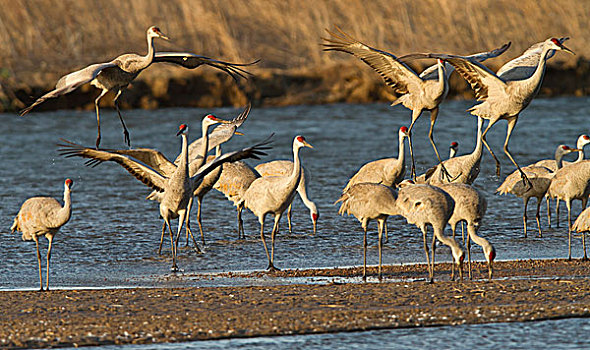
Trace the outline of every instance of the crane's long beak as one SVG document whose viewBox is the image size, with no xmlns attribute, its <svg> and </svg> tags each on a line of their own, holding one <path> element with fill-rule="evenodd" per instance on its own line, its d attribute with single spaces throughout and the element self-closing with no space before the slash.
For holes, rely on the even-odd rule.
<svg viewBox="0 0 590 350">
<path fill-rule="evenodd" d="M 562 50 L 567 52 L 573 55 L 575 55 L 575 53 L 564 45 L 562 44 L 561 46 Z"/>
<path fill-rule="evenodd" d="M 234 135 L 238 135 L 242 136 L 245 134 L 243 133 L 238 131 L 234 131 Z"/>
<path fill-rule="evenodd" d="M 493 260 L 492 260 L 488 263 L 489 275 L 489 280 L 492 280 L 493 274 Z"/>
<path fill-rule="evenodd" d="M 167 36 L 161 32 L 158 32 L 159 36 L 159 38 L 163 39 L 167 41 L 169 41 L 170 40 L 168 36 Z"/>
<path fill-rule="evenodd" d="M 583 149 L 575 148 L 577 149 L 571 149 L 568 151 L 572 152 L 576 152 L 583 151 Z"/>
<path fill-rule="evenodd" d="M 312 149 L 314 148 L 311 144 L 304 140 L 303 142 L 304 146 Z"/>
</svg>

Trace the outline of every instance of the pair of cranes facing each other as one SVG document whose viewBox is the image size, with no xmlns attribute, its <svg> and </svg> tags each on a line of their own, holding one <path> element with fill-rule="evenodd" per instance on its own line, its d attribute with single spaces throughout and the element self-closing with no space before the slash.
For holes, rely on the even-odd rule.
<svg viewBox="0 0 590 350">
<path fill-rule="evenodd" d="M 402 216 L 411 224 L 415 225 L 421 229 L 423 236 L 423 245 L 426 257 L 430 282 L 434 281 L 435 239 L 452 248 L 453 264 L 452 276 L 454 280 L 454 266 L 458 267 L 461 280 L 463 274 L 462 270 L 465 254 L 454 238 L 457 223 L 463 221 L 467 222 L 468 242 L 469 278 L 472 278 L 469 239 L 482 246 L 488 265 L 490 280 L 493 273 L 493 262 L 496 256 L 495 248 L 485 239 L 477 235 L 477 231 L 487 208 L 487 202 L 480 192 L 465 184 L 448 184 L 437 187 L 424 184 L 415 184 L 411 181 L 406 180 L 400 184 L 399 191 L 388 186 L 375 183 L 360 183 L 353 186 L 338 199 L 335 204 L 340 203 L 339 215 L 349 214 L 354 216 L 360 221 L 364 232 L 363 247 L 363 278 L 366 279 L 367 226 L 371 220 L 378 220 L 379 277 L 381 280 L 382 250 L 382 236 L 388 216 Z M 427 241 L 427 228 L 429 224 L 433 229 L 432 249 L 430 257 Z M 443 232 L 448 222 L 453 230 L 453 238 L 445 236 Z"/>
<path fill-rule="evenodd" d="M 134 79 L 145 69 L 155 62 L 163 62 L 178 65 L 186 68 L 193 69 L 203 65 L 207 65 L 224 71 L 237 81 L 240 77 L 244 78 L 250 73 L 242 68 L 255 64 L 259 61 L 243 64 L 226 62 L 187 52 L 156 52 L 154 45 L 154 38 L 168 40 L 167 36 L 162 33 L 158 27 L 150 26 L 146 32 L 148 51 L 145 56 L 132 53 L 121 55 L 109 62 L 93 64 L 82 69 L 68 74 L 59 79 L 55 89 L 43 95 L 28 107 L 22 110 L 19 115 L 23 116 L 29 112 L 36 106 L 51 98 L 55 98 L 73 91 L 84 84 L 89 83 L 102 91 L 95 101 L 95 106 L 97 122 L 97 131 L 96 148 L 99 148 L 101 137 L 99 105 L 100 100 L 110 91 L 115 91 L 114 105 L 123 128 L 125 142 L 130 146 L 130 135 L 119 109 L 118 100 L 121 94 Z"/>
</svg>

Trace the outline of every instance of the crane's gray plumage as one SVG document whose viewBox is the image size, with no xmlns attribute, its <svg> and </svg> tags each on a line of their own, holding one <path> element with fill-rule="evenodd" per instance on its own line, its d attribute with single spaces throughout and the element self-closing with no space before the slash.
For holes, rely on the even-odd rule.
<svg viewBox="0 0 590 350">
<path fill-rule="evenodd" d="M 468 60 L 462 57 L 442 54 L 429 54 L 425 56 L 444 60 L 454 66 L 457 71 L 471 86 L 475 93 L 476 100 L 483 101 L 467 110 L 472 114 L 490 120 L 482 136 L 484 144 L 496 162 L 496 169 L 498 176 L 500 172 L 500 165 L 499 161 L 487 143 L 486 136 L 489 129 L 499 120 L 506 119 L 508 124 L 504 147 L 504 152 L 519 171 L 529 187 L 531 185 L 525 175 L 508 150 L 509 139 L 521 111 L 525 109 L 538 92 L 545 73 L 546 60 L 551 50 L 562 50 L 573 53 L 556 38 L 550 38 L 542 43 L 542 50 L 538 63 L 533 73 L 527 79 L 515 79 L 497 75 L 480 63 Z"/>
<path fill-rule="evenodd" d="M 467 184 L 459 184 L 451 183 L 438 185 L 438 187 L 450 195 L 454 202 L 454 207 L 452 215 L 448 222 L 451 227 L 453 234 L 453 240 L 455 237 L 456 227 L 459 222 L 465 222 L 467 226 L 468 237 L 467 242 L 467 250 L 469 278 L 472 279 L 470 248 L 470 240 L 482 247 L 486 261 L 488 265 L 488 277 L 492 280 L 493 272 L 493 262 L 496 256 L 496 250 L 489 241 L 477 234 L 487 209 L 487 201 L 482 192 Z"/>
<path fill-rule="evenodd" d="M 311 180 L 311 173 L 306 168 L 302 166 L 300 180 L 296 190 L 305 206 L 309 209 L 310 216 L 313 227 L 313 234 L 315 235 L 317 227 L 317 221 L 319 217 L 319 212 L 315 203 L 308 196 L 308 189 L 307 187 Z M 294 164 L 291 160 L 275 160 L 268 162 L 259 164 L 255 168 L 258 173 L 262 176 L 287 176 L 292 172 Z M 291 222 L 292 212 L 292 202 L 287 209 L 287 214 L 289 232 L 292 233 L 292 226 Z"/>
<path fill-rule="evenodd" d="M 113 161 L 121 165 L 132 175 L 149 187 L 163 194 L 160 203 L 160 214 L 168 227 L 171 243 L 172 258 L 173 262 L 172 267 L 173 272 L 177 270 L 176 259 L 176 248 L 170 225 L 170 219 L 179 218 L 177 237 L 182 228 L 187 212 L 188 204 L 193 195 L 194 190 L 202 181 L 205 176 L 216 168 L 226 162 L 230 162 L 246 158 L 258 159 L 262 155 L 267 155 L 262 151 L 268 149 L 269 139 L 250 147 L 227 153 L 204 165 L 193 176 L 189 176 L 187 126 L 182 124 L 177 135 L 182 135 L 181 161 L 174 172 L 169 174 L 162 174 L 126 156 L 117 153 L 89 148 L 64 140 L 65 144 L 60 144 L 60 154 L 69 157 L 93 158 L 96 162 L 91 165 L 97 165 L 105 161 Z M 203 118 L 209 121 L 211 116 Z M 207 123 L 215 123 L 214 119 Z"/>
<path fill-rule="evenodd" d="M 66 179 L 64 183 L 63 207 L 56 199 L 49 197 L 33 197 L 26 200 L 22 205 L 11 227 L 12 234 L 16 231 L 22 232 L 22 240 L 34 240 L 36 244 L 39 270 L 40 290 L 43 290 L 41 259 L 38 240 L 39 236 L 45 236 L 49 242 L 46 260 L 46 290 L 49 290 L 50 268 L 50 261 L 53 238 L 60 228 L 68 222 L 71 216 L 71 188 L 73 184 L 72 180 Z"/>
<path fill-rule="evenodd" d="M 421 176 L 417 178 L 416 182 L 418 183 L 425 182 L 434 185 L 451 182 L 456 183 L 471 184 L 475 181 L 479 174 L 481 161 L 483 152 L 482 137 L 482 131 L 483 119 L 478 116 L 476 144 L 473 152 L 469 154 L 452 157 L 442 162 L 442 163 L 452 177 L 450 178 L 443 176 L 443 172 L 440 164 L 437 165 L 427 170 L 423 177 Z"/>
<path fill-rule="evenodd" d="M 572 227 L 571 218 L 571 204 L 573 200 L 581 200 L 583 209 L 585 208 L 590 194 L 590 160 L 584 160 L 582 161 L 573 163 L 556 171 L 549 186 L 548 195 L 552 198 L 557 198 L 565 201 L 568 212 L 568 259 L 571 259 L 571 231 Z"/>
<path fill-rule="evenodd" d="M 238 239 L 245 237 L 241 215 L 244 208 L 244 194 L 252 182 L 261 176 L 254 168 L 243 162 L 237 161 L 238 162 L 223 163 L 221 175 L 216 183 L 215 182 L 214 188 L 225 195 L 227 199 L 233 202 L 237 209 L 238 235 Z"/>
<path fill-rule="evenodd" d="M 585 208 L 580 214 L 574 223 L 572 229 L 577 232 L 582 233 L 583 251 L 583 260 L 588 260 L 585 241 L 586 232 L 590 230 L 590 208 Z"/>
<path fill-rule="evenodd" d="M 293 157 L 294 165 L 291 173 L 287 176 L 274 176 L 260 177 L 253 181 L 243 195 L 244 205 L 258 218 L 261 225 L 261 238 L 269 262 L 268 269 L 275 270 L 274 261 L 274 240 L 280 218 L 289 205 L 292 201 L 301 177 L 301 164 L 299 156 L 299 150 L 303 147 L 313 148 L 305 139 L 303 136 L 296 136 L 293 141 Z M 269 254 L 264 235 L 264 219 L 267 214 L 274 214 L 274 225 L 271 234 L 271 254 Z"/>
<path fill-rule="evenodd" d="M 524 203 L 523 218 L 524 234 L 527 238 L 527 207 L 529 199 L 532 197 L 537 198 L 536 219 L 540 238 L 542 234 L 540 223 L 540 208 L 541 200 L 547 193 L 550 184 L 556 170 L 562 167 L 562 160 L 563 156 L 569 153 L 577 151 L 577 149 L 573 149 L 565 145 L 559 145 L 556 150 L 555 155 L 555 159 L 551 161 L 554 165 L 557 164 L 557 168 L 553 170 L 547 167 L 539 165 L 532 165 L 522 168 L 530 182 L 532 186 L 527 186 L 522 179 L 518 170 L 507 176 L 503 183 L 495 191 L 502 195 L 509 193 L 522 198 Z M 549 206 L 549 199 L 547 196 L 547 202 Z"/>
<path fill-rule="evenodd" d="M 338 213 L 340 215 L 354 215 L 359 221 L 364 231 L 363 248 L 363 278 L 366 279 L 366 262 L 367 240 L 367 227 L 371 220 L 377 220 L 378 224 L 378 232 L 379 262 L 378 273 L 379 279 L 381 279 L 382 259 L 382 237 L 388 216 L 393 215 L 399 215 L 395 204 L 397 196 L 397 191 L 385 185 L 374 183 L 359 183 L 352 186 L 346 191 L 341 196 L 334 204 L 341 203 Z"/>
<path fill-rule="evenodd" d="M 423 239 L 424 249 L 427 261 L 430 281 L 433 282 L 434 276 L 435 238 L 451 248 L 454 263 L 458 265 L 461 277 L 462 279 L 462 266 L 465 255 L 464 252 L 454 239 L 443 235 L 444 229 L 453 213 L 455 203 L 451 197 L 445 192 L 439 188 L 424 184 L 405 184 L 399 189 L 396 204 L 398 209 L 398 213 L 406 218 L 407 222 L 415 225 L 420 228 L 423 234 Z M 426 238 L 428 223 L 432 226 L 434 231 L 432 243 L 432 258 L 428 254 L 428 248 Z"/>
</svg>

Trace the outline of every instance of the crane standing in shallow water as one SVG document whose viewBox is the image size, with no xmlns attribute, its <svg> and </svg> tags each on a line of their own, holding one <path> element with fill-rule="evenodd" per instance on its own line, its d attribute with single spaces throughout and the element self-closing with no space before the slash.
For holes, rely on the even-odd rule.
<svg viewBox="0 0 590 350">
<path fill-rule="evenodd" d="M 546 61 L 556 50 L 561 50 L 574 54 L 571 50 L 562 44 L 566 39 L 549 38 L 533 50 L 529 49 L 522 56 L 507 63 L 496 74 L 480 63 L 458 56 L 442 54 L 411 55 L 415 57 L 426 57 L 442 59 L 452 65 L 455 69 L 471 86 L 475 93 L 476 99 L 483 102 L 472 107 L 468 111 L 472 114 L 490 120 L 482 136 L 484 144 L 496 162 L 496 174 L 500 176 L 500 163 L 488 144 L 486 140 L 487 131 L 497 122 L 503 119 L 507 120 L 508 124 L 504 146 L 504 152 L 516 167 L 528 187 L 532 186 L 526 175 L 521 169 L 512 156 L 508 148 L 508 142 L 520 114 L 538 93 L 545 73 Z M 530 68 L 530 60 L 537 61 L 532 74 Z"/>
<path fill-rule="evenodd" d="M 22 110 L 19 115 L 23 116 L 36 106 L 51 98 L 55 98 L 68 93 L 87 83 L 92 85 L 102 90 L 100 94 L 95 100 L 95 106 L 97 122 L 97 131 L 96 148 L 99 148 L 101 137 L 99 103 L 102 97 L 110 91 L 115 91 L 114 104 L 123 128 L 125 141 L 130 147 L 130 136 L 119 109 L 118 100 L 120 95 L 137 76 L 154 62 L 165 62 L 180 65 L 186 68 L 195 68 L 204 64 L 223 70 L 237 80 L 237 76 L 244 77 L 243 73 L 249 74 L 240 67 L 257 63 L 257 61 L 246 64 L 238 64 L 220 61 L 190 53 L 178 52 L 155 52 L 153 40 L 157 37 L 168 41 L 168 37 L 163 34 L 158 27 L 152 26 L 147 31 L 148 53 L 144 56 L 133 54 L 123 54 L 109 62 L 93 64 L 80 70 L 68 74 L 59 79 L 55 89 L 43 95 L 28 107 Z"/>
<path fill-rule="evenodd" d="M 274 263 L 274 246 L 275 236 L 281 216 L 293 199 L 297 188 L 300 182 L 301 172 L 301 164 L 299 154 L 300 149 L 304 147 L 313 148 L 305 139 L 304 137 L 299 135 L 293 139 L 293 166 L 291 174 L 287 176 L 270 176 L 258 178 L 252 182 L 244 194 L 244 205 L 258 218 L 261 225 L 261 238 L 269 263 L 267 269 L 272 270 L 276 270 Z M 271 253 L 269 254 L 264 235 L 264 219 L 267 214 L 274 214 L 274 225 L 271 234 Z"/>
<path fill-rule="evenodd" d="M 412 111 L 411 122 L 408 132 L 408 136 L 411 160 L 411 176 L 415 181 L 415 163 L 413 153 L 411 134 L 414 124 L 423 111 L 430 111 L 431 123 L 430 121 L 429 139 L 436 154 L 439 164 L 442 161 L 434 141 L 433 130 L 439 111 L 439 106 L 448 93 L 448 78 L 452 72 L 452 67 L 439 60 L 436 65 L 428 68 L 418 76 L 415 72 L 400 59 L 392 54 L 366 45 L 337 28 L 339 34 L 327 30 L 331 38 L 324 38 L 324 51 L 339 51 L 351 54 L 360 59 L 380 74 L 385 81 L 396 93 L 401 95 L 392 105 L 402 104 Z M 510 42 L 500 48 L 490 51 L 464 57 L 468 60 L 483 61 L 489 58 L 498 56 L 508 49 Z M 451 178 L 442 166 L 445 176 Z"/>
<path fill-rule="evenodd" d="M 36 244 L 39 270 L 40 290 L 43 291 L 43 284 L 41 262 L 41 258 L 39 248 L 39 236 L 45 236 L 49 242 L 46 260 L 46 290 L 49 290 L 50 268 L 50 261 L 53 238 L 60 228 L 68 222 L 71 216 L 71 189 L 74 182 L 70 179 L 66 179 L 64 185 L 63 208 L 58 201 L 50 197 L 35 197 L 27 199 L 21 207 L 11 227 L 12 234 L 16 231 L 22 232 L 22 240 L 34 240 Z"/>
<path fill-rule="evenodd" d="M 118 163 L 132 175 L 149 187 L 164 194 L 161 199 L 159 207 L 160 214 L 168 228 L 171 243 L 172 263 L 172 272 L 179 271 L 176 262 L 176 246 L 169 221 L 178 217 L 178 225 L 177 236 L 179 235 L 185 220 L 188 204 L 193 195 L 194 189 L 199 186 L 205 176 L 216 168 L 226 162 L 230 162 L 246 158 L 259 159 L 259 155 L 266 155 L 262 150 L 268 149 L 269 139 L 250 147 L 227 153 L 202 167 L 193 176 L 189 176 L 188 147 L 187 135 L 188 127 L 185 123 L 179 126 L 177 136 L 182 136 L 182 142 L 180 162 L 177 166 L 168 161 L 167 167 L 176 167 L 174 171 L 165 175 L 124 155 L 104 150 L 96 150 L 63 140 L 68 144 L 61 144 L 60 154 L 69 157 L 82 157 L 92 159 L 87 165 L 97 165 L 105 161 L 112 161 Z"/>
</svg>

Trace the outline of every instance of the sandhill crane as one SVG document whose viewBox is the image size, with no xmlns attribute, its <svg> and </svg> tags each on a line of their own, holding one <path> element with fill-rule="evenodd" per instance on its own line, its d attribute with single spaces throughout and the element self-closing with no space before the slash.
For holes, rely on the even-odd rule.
<svg viewBox="0 0 590 350">
<path fill-rule="evenodd" d="M 257 216 L 261 225 L 261 238 L 269 263 L 267 270 L 276 270 L 274 263 L 274 247 L 275 235 L 278 228 L 278 224 L 283 213 L 292 201 L 300 181 L 301 173 L 301 164 L 299 156 L 299 152 L 302 147 L 314 148 L 308 143 L 303 136 L 297 135 L 293 141 L 293 157 L 294 165 L 291 173 L 287 176 L 274 176 L 260 177 L 253 181 L 243 195 L 244 205 Z M 264 219 L 267 214 L 274 214 L 274 225 L 271 234 L 271 254 L 269 254 L 264 235 Z"/>
<path fill-rule="evenodd" d="M 358 183 L 349 188 L 334 204 L 342 203 L 337 214 L 344 215 L 354 215 L 359 221 L 364 231 L 363 248 L 363 279 L 366 279 L 366 263 L 367 241 L 367 227 L 371 220 L 377 220 L 378 224 L 378 240 L 379 260 L 378 275 L 380 280 L 382 276 L 381 272 L 382 266 L 382 237 L 387 218 L 391 215 L 399 215 L 395 203 L 397 196 L 397 191 L 385 185 L 373 183 Z"/>
<path fill-rule="evenodd" d="M 424 176 L 424 182 L 434 185 L 451 182 L 455 183 L 472 184 L 479 174 L 482 155 L 483 151 L 482 140 L 482 131 L 483 119 L 478 116 L 477 127 L 477 133 L 476 144 L 473 152 L 469 154 L 453 157 L 443 161 L 444 166 L 451 175 L 451 179 L 443 176 L 442 166 L 439 164 L 427 170 Z"/>
<path fill-rule="evenodd" d="M 316 205 L 307 195 L 308 190 L 307 186 L 311 180 L 311 173 L 303 166 L 300 181 L 297 187 L 297 192 L 304 204 L 309 210 L 311 219 L 313 226 L 313 234 L 315 235 L 317 227 L 317 221 L 319 217 L 319 212 Z M 287 176 L 292 172 L 294 164 L 292 161 L 286 160 L 276 160 L 274 161 L 259 164 L 255 168 L 261 176 Z M 287 215 L 289 232 L 292 233 L 292 226 L 291 222 L 292 212 L 292 202 L 287 209 Z"/>
<path fill-rule="evenodd" d="M 434 141 L 433 129 L 439 110 L 439 106 L 448 93 L 448 78 L 453 69 L 446 70 L 445 65 L 441 60 L 436 65 L 427 69 L 418 76 L 414 71 L 395 55 L 366 45 L 340 30 L 340 28 L 336 28 L 339 34 L 327 30 L 331 38 L 324 38 L 324 51 L 339 51 L 351 54 L 360 59 L 374 69 L 396 93 L 401 95 L 392 105 L 402 104 L 412 111 L 411 122 L 408 133 L 411 161 L 412 159 L 411 176 L 415 180 L 415 166 L 411 136 L 413 126 L 423 111 L 430 111 L 431 121 L 429 133 L 429 138 L 440 164 L 441 160 Z M 465 57 L 470 60 L 483 61 L 488 58 L 495 57 L 503 53 L 511 45 L 509 43 L 498 49 Z"/>
<path fill-rule="evenodd" d="M 494 247 L 489 241 L 482 237 L 477 235 L 480 226 L 487 209 L 487 201 L 482 193 L 470 185 L 450 183 L 437 186 L 451 196 L 455 203 L 453 213 L 449 221 L 453 234 L 453 240 L 455 236 L 456 227 L 459 222 L 467 224 L 468 239 L 467 240 L 467 249 L 469 278 L 472 279 L 470 248 L 470 240 L 482 247 L 486 261 L 488 265 L 488 276 L 491 281 L 493 274 L 493 262 L 496 256 L 496 252 Z M 453 275 L 454 273 L 454 264 L 453 266 Z"/>
<path fill-rule="evenodd" d="M 458 142 L 455 141 L 451 142 L 451 143 L 449 147 L 449 159 L 455 157 L 456 153 L 458 152 L 458 148 L 459 146 Z"/>
<path fill-rule="evenodd" d="M 590 231 L 590 208 L 585 208 L 580 214 L 574 223 L 572 230 L 582 233 L 583 253 L 583 260 L 588 260 L 586 251 L 585 236 L 587 231 Z"/>
<path fill-rule="evenodd" d="M 399 214 L 405 217 L 408 223 L 413 224 L 420 228 L 423 234 L 423 242 L 428 266 L 430 283 L 434 281 L 435 238 L 451 248 L 454 263 L 458 264 L 461 280 L 462 278 L 462 269 L 465 253 L 460 247 L 454 239 L 443 235 L 444 229 L 453 213 L 454 205 L 454 201 L 447 193 L 436 187 L 424 184 L 413 184 L 407 185 L 403 184 L 400 188 L 396 202 Z M 428 223 L 433 227 L 432 254 L 431 259 L 428 254 L 428 248 L 426 238 Z"/>
<path fill-rule="evenodd" d="M 86 164 L 94 166 L 106 161 L 112 161 L 118 163 L 132 175 L 149 187 L 163 193 L 159 207 L 160 214 L 168 228 L 171 243 L 172 261 L 172 272 L 177 271 L 176 258 L 176 247 L 169 220 L 178 218 L 178 224 L 177 237 L 181 231 L 185 218 L 189 201 L 192 197 L 194 189 L 199 185 L 207 174 L 225 162 L 229 162 L 247 158 L 259 159 L 259 155 L 266 155 L 262 150 L 268 149 L 268 140 L 238 151 L 229 152 L 200 168 L 194 176 L 189 177 L 188 147 L 187 134 L 189 127 L 185 124 L 181 124 L 177 135 L 182 136 L 181 159 L 180 163 L 173 172 L 163 175 L 149 167 L 120 154 L 103 150 L 97 150 L 83 146 L 64 140 L 65 144 L 61 144 L 60 154 L 69 157 L 80 157 L 92 159 Z M 167 167 L 174 167 L 174 163 L 168 162 Z M 214 122 L 211 118 L 206 117 L 210 122 Z"/>
<path fill-rule="evenodd" d="M 241 215 L 244 205 L 244 194 L 253 181 L 262 176 L 254 169 L 254 168 L 241 161 L 227 163 L 223 163 L 221 175 L 217 182 L 215 183 L 214 188 L 224 194 L 229 200 L 233 202 L 237 209 L 238 235 L 238 239 L 245 237 Z"/>
<path fill-rule="evenodd" d="M 561 50 L 574 54 L 571 50 L 564 46 L 562 42 L 567 39 L 549 38 L 533 50 L 528 50 L 521 56 L 505 65 L 495 74 L 486 67 L 480 63 L 457 56 L 441 54 L 428 54 L 427 57 L 442 59 L 454 66 L 457 71 L 471 86 L 478 101 L 484 101 L 467 110 L 472 114 L 490 120 L 483 134 L 483 141 L 486 147 L 496 162 L 496 174 L 500 176 L 500 163 L 488 144 L 486 140 L 487 133 L 492 126 L 501 119 L 507 120 L 508 124 L 504 146 L 504 152 L 519 171 L 528 186 L 533 186 L 512 156 L 508 148 L 508 144 L 511 134 L 520 114 L 528 105 L 539 91 L 545 73 L 546 59 L 556 50 Z M 536 61 L 535 68 L 532 74 L 530 73 L 531 61 Z M 541 48 L 540 55 L 537 51 Z"/>
<path fill-rule="evenodd" d="M 543 234 L 540 226 L 540 206 L 542 198 L 546 195 L 550 184 L 555 172 L 543 166 L 532 165 L 522 168 L 531 183 L 530 187 L 525 185 L 517 169 L 506 178 L 502 184 L 495 191 L 502 195 L 509 193 L 522 198 L 524 203 L 523 217 L 524 235 L 527 238 L 527 207 L 529 199 L 534 196 L 537 200 L 536 219 L 540 238 Z M 559 145 L 556 150 L 555 155 L 555 159 L 553 162 L 557 164 L 557 169 L 562 168 L 562 159 L 564 155 L 578 151 L 578 149 L 573 149 L 565 145 Z M 549 200 L 547 196 L 547 204 Z"/>
<path fill-rule="evenodd" d="M 49 241 L 46 259 L 46 290 L 49 290 L 50 270 L 50 261 L 53 238 L 60 228 L 68 222 L 71 216 L 71 189 L 74 182 L 70 179 L 66 179 L 64 183 L 63 208 L 58 201 L 50 197 L 33 197 L 26 200 L 22 205 L 11 227 L 12 234 L 16 231 L 22 232 L 22 240 L 34 240 L 36 244 L 39 272 L 40 290 L 43 291 L 43 285 L 41 261 L 41 257 L 39 249 L 39 236 L 45 236 Z"/>
<path fill-rule="evenodd" d="M 557 198 L 565 201 L 568 212 L 568 259 L 571 259 L 571 204 L 573 200 L 577 199 L 582 201 L 582 209 L 586 208 L 587 201 L 590 194 L 590 160 L 583 160 L 583 161 L 571 164 L 556 171 L 549 186 L 548 193 L 551 198 Z"/>
<path fill-rule="evenodd" d="M 584 157 L 584 152 L 583 148 L 588 144 L 590 144 L 590 136 L 583 134 L 578 137 L 576 144 L 576 148 L 579 149 L 578 153 L 578 157 L 575 162 L 583 161 Z M 543 166 L 555 172 L 559 168 L 556 160 L 552 159 L 543 159 L 533 164 L 536 166 Z M 546 196 L 547 210 L 548 221 L 548 225 L 551 226 L 550 205 L 550 201 L 548 196 Z M 556 227 L 559 227 L 559 198 L 556 201 Z M 563 161 L 563 166 L 571 164 L 571 162 Z"/>
<path fill-rule="evenodd" d="M 157 38 L 168 39 L 157 27 L 151 26 L 147 31 L 148 52 L 144 57 L 133 53 L 121 55 L 109 62 L 93 64 L 80 70 L 68 74 L 59 79 L 55 89 L 38 98 L 34 103 L 21 111 L 20 115 L 23 116 L 36 106 L 48 99 L 58 97 L 68 93 L 87 83 L 92 85 L 102 90 L 100 94 L 95 100 L 95 105 L 97 121 L 97 131 L 96 148 L 99 148 L 101 137 L 99 107 L 99 100 L 110 91 L 116 91 L 114 102 L 119 118 L 123 127 L 125 141 L 130 147 L 130 136 L 120 112 L 118 98 L 127 87 L 140 73 L 154 62 L 166 62 L 181 65 L 187 68 L 195 68 L 203 64 L 211 66 L 225 71 L 235 79 L 239 76 L 244 77 L 243 73 L 249 74 L 240 67 L 256 63 L 257 61 L 247 64 L 238 64 L 220 61 L 189 53 L 175 52 L 165 52 L 155 53 L 153 39 Z"/>
</svg>

